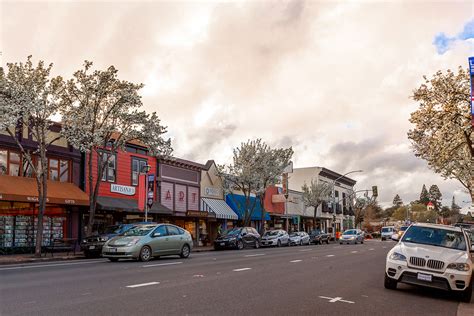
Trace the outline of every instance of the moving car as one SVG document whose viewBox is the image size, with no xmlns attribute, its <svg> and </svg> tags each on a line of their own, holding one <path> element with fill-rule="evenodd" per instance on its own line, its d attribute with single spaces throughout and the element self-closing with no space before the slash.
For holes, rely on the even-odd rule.
<svg viewBox="0 0 474 316">
<path fill-rule="evenodd" d="M 241 250 L 246 247 L 250 247 L 259 248 L 260 244 L 260 234 L 252 227 L 241 227 L 239 228 L 233 228 L 226 231 L 214 241 L 214 249 L 217 250 L 227 248 L 233 248 Z"/>
<path fill-rule="evenodd" d="M 145 224 L 141 225 L 136 225 L 121 235 L 109 239 L 104 245 L 102 249 L 102 256 L 114 262 L 120 259 L 137 259 L 141 261 L 147 261 L 154 257 L 169 255 L 178 255 L 182 258 L 189 258 L 193 243 L 191 235 L 188 231 L 174 225 L 168 224 Z"/>
<path fill-rule="evenodd" d="M 420 223 L 411 225 L 406 231 L 397 245 L 387 253 L 384 284 L 386 289 L 396 289 L 398 282 L 456 292 L 460 293 L 461 299 L 467 303 L 471 300 L 473 281 L 472 275 L 473 271 L 473 264 L 471 255 L 474 251 L 468 236 L 462 228 L 442 225 Z"/>
<path fill-rule="evenodd" d="M 103 232 L 99 234 L 89 236 L 83 239 L 80 246 L 86 258 L 99 257 L 102 252 L 102 248 L 106 241 L 127 231 L 133 227 L 140 224 L 156 224 L 152 222 L 139 222 L 141 223 L 122 224 L 109 226 L 105 228 Z"/>
<path fill-rule="evenodd" d="M 351 229 L 344 231 L 344 232 L 339 240 L 339 242 L 341 245 L 345 243 L 348 244 L 352 243 L 356 245 L 359 241 L 362 245 L 364 242 L 364 232 L 359 229 Z"/>
<path fill-rule="evenodd" d="M 394 233 L 392 236 L 392 240 L 396 240 L 396 241 L 400 240 L 404 233 L 408 228 L 410 226 L 401 226 L 398 231 L 399 232 Z"/>
<path fill-rule="evenodd" d="M 261 242 L 261 246 L 275 246 L 279 247 L 283 245 L 288 245 L 289 243 L 289 236 L 287 232 L 283 230 L 272 230 L 265 232 L 261 239 L 260 244 Z"/>
<path fill-rule="evenodd" d="M 387 239 L 391 239 L 391 237 L 395 232 L 395 228 L 392 226 L 381 227 L 381 240 L 383 241 Z"/>
<path fill-rule="evenodd" d="M 318 244 L 322 244 L 325 243 L 329 244 L 329 243 L 331 236 L 323 231 L 319 230 L 313 230 L 310 234 L 310 243 Z"/>
<path fill-rule="evenodd" d="M 305 232 L 294 232 L 289 235 L 289 245 L 309 245 L 310 243 L 310 236 Z"/>
</svg>

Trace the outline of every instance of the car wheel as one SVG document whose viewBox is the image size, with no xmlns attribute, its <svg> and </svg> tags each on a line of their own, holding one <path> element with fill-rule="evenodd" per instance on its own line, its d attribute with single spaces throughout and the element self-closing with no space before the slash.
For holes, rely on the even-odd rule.
<svg viewBox="0 0 474 316">
<path fill-rule="evenodd" d="M 470 303 L 472 297 L 473 287 L 473 283 L 471 280 L 471 283 L 465 290 L 460 293 L 460 298 L 462 302 L 466 303 Z"/>
<path fill-rule="evenodd" d="M 242 241 L 240 239 L 237 243 L 237 248 L 238 250 L 242 250 L 244 247 L 244 245 Z"/>
<path fill-rule="evenodd" d="M 361 244 L 364 244 L 364 240 L 361 240 Z"/>
<path fill-rule="evenodd" d="M 255 249 L 257 249 L 261 246 L 260 245 L 258 240 L 255 241 L 255 247 L 254 245 Z"/>
<path fill-rule="evenodd" d="M 181 250 L 180 257 L 183 258 L 188 258 L 190 254 L 190 247 L 187 244 L 183 245 L 183 246 Z"/>
<path fill-rule="evenodd" d="M 303 246 L 303 240 L 300 240 L 300 241 L 299 245 L 302 246 Z"/>
<path fill-rule="evenodd" d="M 88 251 L 84 251 L 84 257 L 88 259 L 90 258 L 94 258 L 93 257 L 92 253 Z"/>
<path fill-rule="evenodd" d="M 329 244 L 329 239 L 327 239 L 326 242 L 326 244 Z"/>
<path fill-rule="evenodd" d="M 107 258 L 112 262 L 118 262 L 119 259 L 117 258 Z"/>
<path fill-rule="evenodd" d="M 385 241 L 385 238 L 383 237 L 382 236 L 381 241 Z"/>
<path fill-rule="evenodd" d="M 141 248 L 139 255 L 139 260 L 143 262 L 149 261 L 151 258 L 152 257 L 151 248 L 147 246 L 145 246 Z"/>
<path fill-rule="evenodd" d="M 340 242 L 340 246 L 341 245 L 344 243 Z"/>
<path fill-rule="evenodd" d="M 397 287 L 397 280 L 393 279 L 389 277 L 385 274 L 384 283 L 384 287 L 387 289 L 395 290 Z"/>
<path fill-rule="evenodd" d="M 281 242 L 279 239 L 277 242 L 277 247 L 281 247 Z"/>
</svg>

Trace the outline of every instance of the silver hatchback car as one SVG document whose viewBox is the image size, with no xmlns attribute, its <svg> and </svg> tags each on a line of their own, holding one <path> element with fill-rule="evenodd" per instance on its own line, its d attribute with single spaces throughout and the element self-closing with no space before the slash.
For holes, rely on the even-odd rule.
<svg viewBox="0 0 474 316">
<path fill-rule="evenodd" d="M 148 225 L 139 225 L 120 235 L 113 238 L 106 242 L 102 249 L 102 256 L 114 262 L 120 259 L 137 259 L 141 261 L 147 261 L 154 257 L 169 255 L 178 255 L 184 258 L 189 257 L 193 244 L 191 234 L 187 231 L 174 225 L 168 224 L 158 224 Z"/>
</svg>

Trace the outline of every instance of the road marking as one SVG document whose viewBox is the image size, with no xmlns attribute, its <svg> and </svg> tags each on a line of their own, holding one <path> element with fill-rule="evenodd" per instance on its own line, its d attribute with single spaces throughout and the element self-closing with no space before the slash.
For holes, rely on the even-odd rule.
<svg viewBox="0 0 474 316">
<path fill-rule="evenodd" d="M 326 255 L 326 257 L 334 257 L 336 255 Z"/>
<path fill-rule="evenodd" d="M 369 251 L 374 251 L 374 248 L 370 248 Z"/>
<path fill-rule="evenodd" d="M 290 263 L 295 263 L 303 261 L 301 260 L 294 260 L 290 261 Z"/>
<path fill-rule="evenodd" d="M 160 282 L 148 282 L 150 283 L 146 283 L 138 284 L 125 286 L 128 288 L 134 288 L 147 286 L 160 284 L 158 283 Z"/>
<path fill-rule="evenodd" d="M 205 276 L 203 275 L 193 275 L 193 277 L 197 277 L 202 278 Z"/>
<path fill-rule="evenodd" d="M 343 300 L 342 297 L 334 297 L 334 298 L 323 296 L 319 296 L 319 298 L 326 299 L 330 300 L 329 301 L 329 303 L 342 302 L 352 304 L 356 303 L 355 302 L 346 300 Z"/>
<path fill-rule="evenodd" d="M 243 257 L 252 257 L 263 256 L 267 254 L 249 254 L 251 255 L 246 255 Z"/>
<path fill-rule="evenodd" d="M 38 301 L 29 301 L 27 302 L 23 303 L 25 304 L 33 304 L 37 302 Z"/>
<path fill-rule="evenodd" d="M 298 251 L 302 252 L 312 251 L 314 249 L 305 249 L 301 250 Z"/>
<path fill-rule="evenodd" d="M 166 263 L 154 264 L 141 266 L 144 268 L 153 267 L 159 266 L 163 266 L 174 265 L 181 264 L 184 262 L 173 262 L 169 263 Z"/>
<path fill-rule="evenodd" d="M 238 268 L 240 269 L 235 269 L 232 271 L 237 272 L 243 271 L 250 270 L 251 270 L 251 268 Z"/>
<path fill-rule="evenodd" d="M 385 249 L 388 247 L 384 246 L 381 248 Z"/>
<path fill-rule="evenodd" d="M 351 253 L 356 254 L 354 253 L 358 253 L 358 251 L 351 251 Z"/>
<path fill-rule="evenodd" d="M 58 266 L 77 265 L 83 264 L 100 263 L 104 263 L 107 261 L 100 260 L 97 260 L 93 261 L 80 262 L 66 263 L 55 264 L 39 265 L 26 265 L 16 266 L 12 267 L 0 268 L 0 271 L 5 270 L 10 270 L 25 269 L 38 268 L 51 267 Z"/>
</svg>

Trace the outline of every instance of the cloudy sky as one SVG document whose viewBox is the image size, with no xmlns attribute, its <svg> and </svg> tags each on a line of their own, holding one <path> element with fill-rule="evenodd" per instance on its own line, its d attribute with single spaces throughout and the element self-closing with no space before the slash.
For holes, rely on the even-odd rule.
<svg viewBox="0 0 474 316">
<path fill-rule="evenodd" d="M 247 139 L 260 137 L 273 146 L 293 146 L 295 167 L 323 166 L 341 173 L 363 168 L 363 173 L 352 176 L 358 181 L 357 189 L 365 189 L 378 184 L 381 203 L 390 203 L 397 192 L 406 203 L 417 198 L 423 184 L 438 184 L 447 205 L 454 194 L 459 205 L 467 206 L 468 196 L 456 181 L 443 179 L 428 169 L 426 163 L 412 154 L 406 135 L 410 127 L 409 116 L 418 106 L 409 96 L 422 81 L 422 76 L 462 65 L 467 67 L 467 57 L 474 55 L 474 8 L 471 1 L 268 1 L 236 2 L 156 1 L 65 1 L 1 2 L 0 37 L 1 63 L 24 61 L 28 55 L 54 63 L 54 72 L 68 78 L 86 60 L 92 60 L 97 68 L 104 68 L 111 64 L 117 66 L 121 78 L 146 85 L 142 92 L 146 109 L 158 112 L 172 137 L 176 156 L 204 163 L 211 158 L 222 164 L 229 162 L 234 148 Z"/>
</svg>

